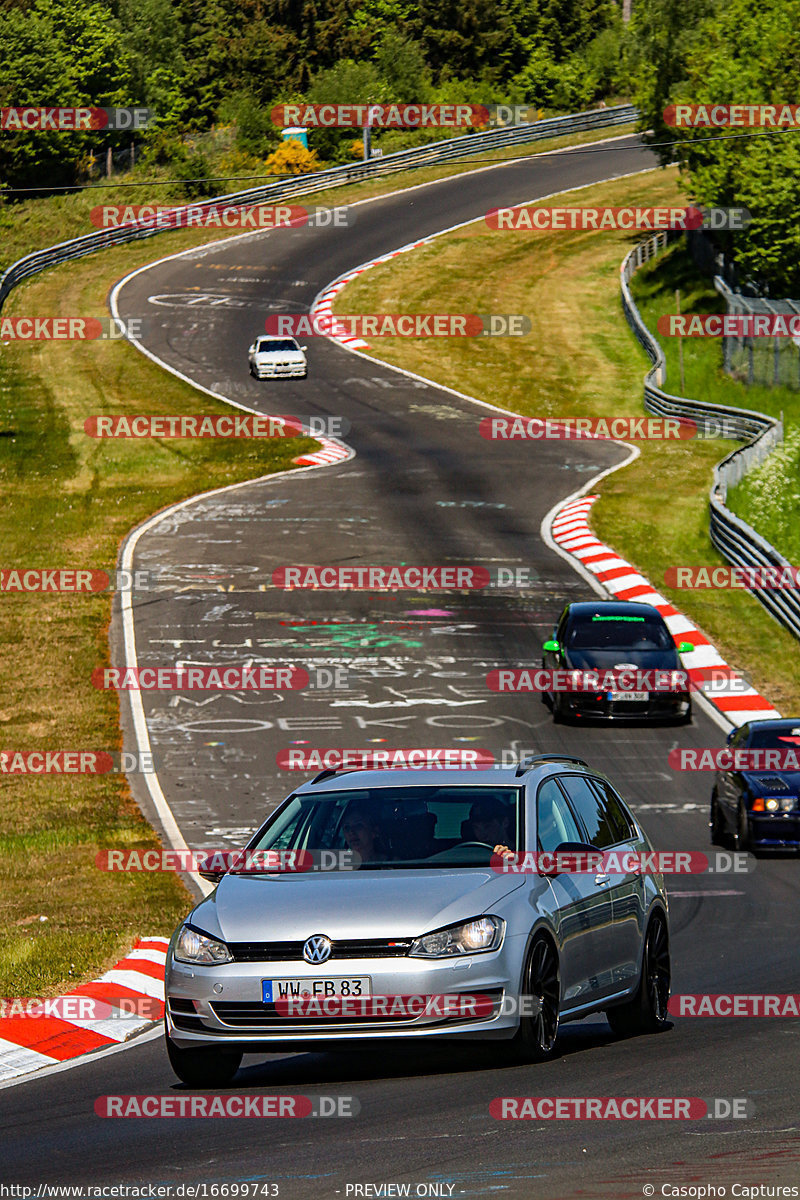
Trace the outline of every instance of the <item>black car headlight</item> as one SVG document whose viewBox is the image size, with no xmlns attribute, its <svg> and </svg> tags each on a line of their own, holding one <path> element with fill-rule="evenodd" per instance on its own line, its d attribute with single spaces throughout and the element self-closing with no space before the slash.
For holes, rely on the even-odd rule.
<svg viewBox="0 0 800 1200">
<path fill-rule="evenodd" d="M 409 951 L 409 956 L 420 957 L 440 958 L 487 952 L 498 949 L 502 943 L 505 929 L 505 921 L 495 916 L 483 916 L 427 934 L 415 939 Z"/>
<path fill-rule="evenodd" d="M 181 929 L 174 948 L 173 956 L 177 961 L 202 965 L 216 965 L 232 962 L 233 958 L 228 948 L 224 943 L 184 925 Z"/>
</svg>

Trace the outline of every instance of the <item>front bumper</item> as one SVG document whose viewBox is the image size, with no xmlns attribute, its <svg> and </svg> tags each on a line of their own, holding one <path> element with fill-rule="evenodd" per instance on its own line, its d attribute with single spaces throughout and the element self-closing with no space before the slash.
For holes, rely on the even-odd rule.
<svg viewBox="0 0 800 1200">
<path fill-rule="evenodd" d="M 307 374 L 307 364 L 273 365 L 263 365 L 254 364 L 253 369 L 254 373 L 258 379 L 275 378 L 304 378 Z"/>
<path fill-rule="evenodd" d="M 560 698 L 560 706 L 563 713 L 568 716 L 609 721 L 632 720 L 676 721 L 685 719 L 691 712 L 691 700 L 688 693 L 650 693 L 646 701 L 634 701 L 612 700 L 607 693 L 564 693 Z"/>
<path fill-rule="evenodd" d="M 374 996 L 491 995 L 493 1013 L 476 1017 L 426 1014 L 397 1017 L 302 1017 L 281 1015 L 270 1005 L 262 1004 L 262 979 L 292 977 L 313 981 L 327 973 L 301 962 L 237 962 L 215 967 L 204 967 L 168 960 L 166 976 L 166 1023 L 168 1036 L 177 1046 L 228 1045 L 256 1047 L 428 1037 L 511 1038 L 520 1022 L 506 996 L 515 996 L 521 969 L 516 969 L 516 950 L 522 956 L 526 938 L 507 938 L 499 951 L 454 962 L 403 957 L 395 959 L 348 959 L 345 971 L 340 962 L 326 974 L 370 977 Z"/>
<path fill-rule="evenodd" d="M 794 811 L 787 813 L 755 813 L 751 811 L 749 815 L 751 844 L 755 847 L 763 849 L 800 849 L 800 812 Z"/>
</svg>

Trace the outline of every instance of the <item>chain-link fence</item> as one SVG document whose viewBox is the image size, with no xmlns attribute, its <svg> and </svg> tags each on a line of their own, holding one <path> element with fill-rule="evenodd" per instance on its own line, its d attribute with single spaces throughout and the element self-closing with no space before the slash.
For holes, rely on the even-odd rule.
<svg viewBox="0 0 800 1200">
<path fill-rule="evenodd" d="M 755 317 L 786 317 L 785 327 L 795 333 L 775 335 L 765 334 L 750 335 L 744 332 L 722 337 L 724 370 L 738 381 L 749 385 L 784 386 L 795 389 L 800 388 L 800 301 L 789 299 L 768 299 L 761 297 L 743 295 L 732 290 L 724 278 L 715 275 L 714 282 L 716 290 L 726 302 L 728 315 Z M 772 327 L 764 321 L 764 330 Z"/>
</svg>

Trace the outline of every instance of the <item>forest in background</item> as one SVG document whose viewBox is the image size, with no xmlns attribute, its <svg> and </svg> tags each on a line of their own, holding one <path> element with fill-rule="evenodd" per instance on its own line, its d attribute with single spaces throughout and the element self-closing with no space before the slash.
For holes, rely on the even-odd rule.
<svg viewBox="0 0 800 1200">
<path fill-rule="evenodd" d="M 532 105 L 545 113 L 578 111 L 599 103 L 633 100 L 663 162 L 679 160 L 692 198 L 700 204 L 746 206 L 755 218 L 748 229 L 735 235 L 735 255 L 744 275 L 773 294 L 800 294 L 800 151 L 795 130 L 733 139 L 664 126 L 663 110 L 673 103 L 793 103 L 800 93 L 800 0 L 634 0 L 629 22 L 616 0 L 511 0 L 501 8 L 484 0 L 442 0 L 435 8 L 406 0 L 0 0 L 0 107 L 31 105 L 148 107 L 157 115 L 147 131 L 137 136 L 135 178 L 177 180 L 184 199 L 245 187 L 223 181 L 313 170 L 362 157 L 359 130 L 311 130 L 307 156 L 295 146 L 287 161 L 269 111 L 278 104 L 302 101 L 321 103 L 413 102 Z M 22 190 L 66 187 L 96 178 L 107 153 L 130 150 L 130 136 L 123 133 L 5 133 L 0 134 L 0 204 L 11 205 Z M 384 131 L 373 135 L 373 144 L 388 153 L 453 131 Z"/>
</svg>

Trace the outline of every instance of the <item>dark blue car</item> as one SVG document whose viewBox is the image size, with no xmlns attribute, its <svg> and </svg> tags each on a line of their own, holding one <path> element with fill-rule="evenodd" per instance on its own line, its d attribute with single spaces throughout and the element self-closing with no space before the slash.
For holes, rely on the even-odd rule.
<svg viewBox="0 0 800 1200">
<path fill-rule="evenodd" d="M 718 769 L 711 798 L 710 823 L 712 844 L 722 844 L 731 836 L 736 849 L 800 849 L 800 718 L 750 721 L 728 735 L 728 748 L 734 752 L 730 769 Z"/>
</svg>

